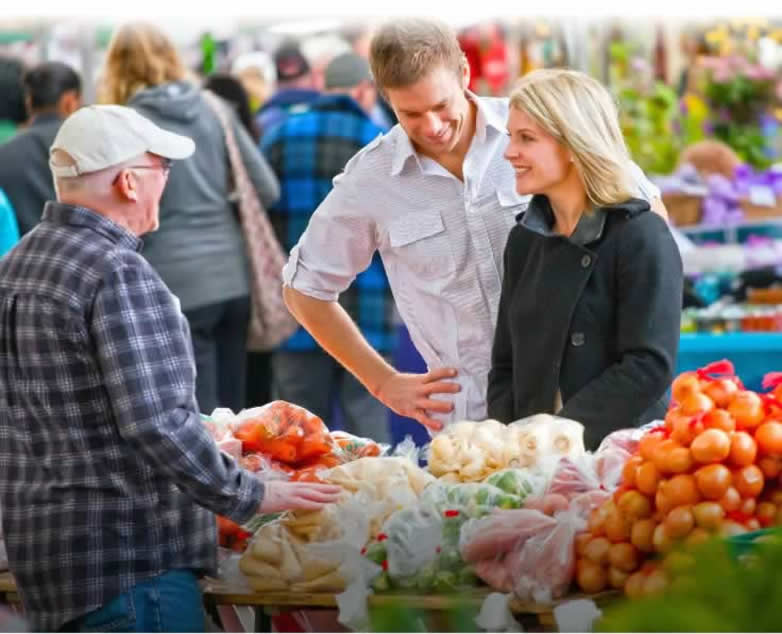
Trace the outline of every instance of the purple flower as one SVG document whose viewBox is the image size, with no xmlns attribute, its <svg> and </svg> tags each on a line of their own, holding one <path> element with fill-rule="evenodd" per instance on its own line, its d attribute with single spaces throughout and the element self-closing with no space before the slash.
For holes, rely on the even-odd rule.
<svg viewBox="0 0 782 634">
<path fill-rule="evenodd" d="M 649 71 L 650 67 L 648 62 L 644 58 L 640 57 L 633 57 L 631 64 L 631 69 L 637 73 L 645 73 Z"/>
</svg>

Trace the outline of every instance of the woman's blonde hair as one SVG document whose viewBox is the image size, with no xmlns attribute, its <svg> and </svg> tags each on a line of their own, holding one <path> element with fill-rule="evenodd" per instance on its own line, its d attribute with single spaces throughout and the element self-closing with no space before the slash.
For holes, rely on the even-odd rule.
<svg viewBox="0 0 782 634">
<path fill-rule="evenodd" d="M 619 125 L 616 105 L 608 90 L 596 80 L 578 71 L 558 69 L 535 70 L 523 77 L 514 88 L 510 97 L 510 105 L 532 117 L 542 128 L 570 151 L 582 179 L 589 200 L 597 206 L 621 203 L 633 196 L 634 187 L 630 169 L 630 157 Z"/>
<path fill-rule="evenodd" d="M 169 38 L 155 26 L 147 23 L 132 23 L 121 26 L 114 34 L 109 45 L 99 89 L 98 99 L 100 103 L 125 105 L 136 92 L 171 81 L 181 80 L 187 77 L 187 71 L 175 47 Z"/>
</svg>

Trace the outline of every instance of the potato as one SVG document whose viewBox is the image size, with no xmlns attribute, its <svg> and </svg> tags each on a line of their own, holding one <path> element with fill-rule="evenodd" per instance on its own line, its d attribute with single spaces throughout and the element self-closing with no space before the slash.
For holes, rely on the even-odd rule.
<svg viewBox="0 0 782 634">
<path fill-rule="evenodd" d="M 277 579 L 282 580 L 280 576 L 280 572 L 278 568 L 265 562 L 259 560 L 248 554 L 244 554 L 239 561 L 239 567 L 242 572 L 249 577 L 261 577 L 272 580 Z"/>
<path fill-rule="evenodd" d="M 262 531 L 256 535 L 252 542 L 250 550 L 255 558 L 278 566 L 282 559 L 281 539 L 278 534 L 267 536 L 266 532 Z"/>
<path fill-rule="evenodd" d="M 291 591 L 296 592 L 342 592 L 345 588 L 345 582 L 341 576 L 335 570 L 309 581 L 295 583 L 290 586 Z"/>
<path fill-rule="evenodd" d="M 297 579 L 302 573 L 301 565 L 298 557 L 292 545 L 289 540 L 283 540 L 281 545 L 282 551 L 282 559 L 280 565 L 280 575 L 284 580 Z"/>
</svg>

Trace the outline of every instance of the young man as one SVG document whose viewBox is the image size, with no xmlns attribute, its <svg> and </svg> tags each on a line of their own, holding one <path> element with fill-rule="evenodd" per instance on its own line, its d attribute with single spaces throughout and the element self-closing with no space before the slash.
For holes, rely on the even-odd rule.
<svg viewBox="0 0 782 634">
<path fill-rule="evenodd" d="M 309 105 L 305 111 L 290 116 L 263 138 L 262 151 L 280 181 L 281 193 L 279 201 L 269 209 L 269 215 L 284 248 L 287 252 L 298 242 L 312 214 L 331 189 L 332 179 L 340 173 L 349 159 L 363 147 L 383 133 L 368 117 L 376 101 L 376 93 L 367 61 L 350 51 L 334 58 L 324 71 L 325 94 Z M 299 404 L 327 421 L 331 418 L 332 397 L 339 398 L 345 417 L 345 429 L 351 433 L 384 442 L 390 441 L 387 409 L 320 347 L 307 331 L 301 328 L 274 353 L 272 362 L 274 397 Z M 340 301 L 372 347 L 386 358 L 390 358 L 396 345 L 393 301 L 384 269 L 379 257 L 375 255 L 368 269 L 358 274 L 354 283 L 342 294 Z"/>
<path fill-rule="evenodd" d="M 220 451 L 201 421 L 195 395 L 195 366 L 188 326 L 176 299 L 141 254 L 141 235 L 157 229 L 159 205 L 172 160 L 190 157 L 195 147 L 191 139 L 162 130 L 129 107 L 97 106 L 81 109 L 64 122 L 52 146 L 51 165 L 59 200 L 47 203 L 40 223 L 0 263 L 0 504 L 9 563 L 33 631 L 205 631 L 197 574 L 217 571 L 216 513 L 244 523 L 257 512 L 318 508 L 337 499 L 339 487 L 259 480 Z"/>
<path fill-rule="evenodd" d="M 314 215 L 284 270 L 285 295 L 289 308 L 315 339 L 365 385 L 379 400 L 401 415 L 412 417 L 431 430 L 441 429 L 443 421 L 485 418 L 487 381 L 502 278 L 502 255 L 509 232 L 529 200 L 515 193 L 514 172 L 502 156 L 507 144 L 508 99 L 481 98 L 467 91 L 470 72 L 452 29 L 430 20 L 403 20 L 383 25 L 372 39 L 370 60 L 375 82 L 388 99 L 400 124 L 354 157 Z M 357 274 L 367 266 L 376 250 L 382 257 L 400 314 L 430 371 L 417 376 L 398 372 L 370 347 L 336 300 Z M 635 167 L 640 196 L 658 199 L 659 193 Z M 453 394 L 452 403 L 431 397 L 437 393 Z"/>
<path fill-rule="evenodd" d="M 60 62 L 46 62 L 35 67 L 24 74 L 22 82 L 24 90 L 26 107 L 30 117 L 30 125 L 0 147 L 0 187 L 5 190 L 15 210 L 21 235 L 30 231 L 39 221 L 46 201 L 55 199 L 52 177 L 48 164 L 49 149 L 63 120 L 78 109 L 81 105 L 81 79 L 74 69 Z"/>
</svg>

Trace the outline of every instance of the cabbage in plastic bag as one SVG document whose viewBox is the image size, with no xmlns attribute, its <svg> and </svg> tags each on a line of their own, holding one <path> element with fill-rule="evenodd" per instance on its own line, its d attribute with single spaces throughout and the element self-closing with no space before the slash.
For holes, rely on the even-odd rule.
<svg viewBox="0 0 782 634">
<path fill-rule="evenodd" d="M 508 469 L 494 473 L 486 479 L 486 483 L 494 486 L 508 494 L 513 495 L 521 499 L 522 503 L 528 496 L 539 496 L 545 491 L 547 484 L 547 477 L 540 471 L 536 470 L 514 469 Z"/>
<path fill-rule="evenodd" d="M 442 512 L 449 510 L 458 510 L 470 517 L 481 517 L 489 513 L 495 508 L 503 508 L 507 509 L 520 508 L 522 504 L 522 498 L 504 491 L 488 483 L 468 483 L 452 484 L 437 482 L 427 487 L 423 492 L 421 498 L 422 503 L 433 505 Z"/>
</svg>

